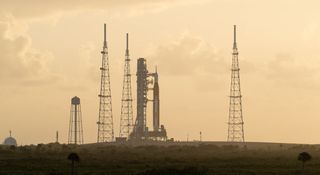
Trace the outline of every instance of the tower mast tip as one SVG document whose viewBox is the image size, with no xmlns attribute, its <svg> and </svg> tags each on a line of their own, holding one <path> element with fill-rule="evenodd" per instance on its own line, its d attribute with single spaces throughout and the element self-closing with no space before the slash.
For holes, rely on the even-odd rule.
<svg viewBox="0 0 320 175">
<path fill-rule="evenodd" d="M 127 32 L 126 34 L 126 48 L 128 51 L 129 38 L 129 34 Z"/>
<path fill-rule="evenodd" d="M 104 23 L 104 46 L 107 46 L 106 33 L 106 23 Z"/>
<path fill-rule="evenodd" d="M 236 25 L 234 25 L 234 40 L 233 49 L 236 49 L 237 48 L 236 37 Z"/>
</svg>

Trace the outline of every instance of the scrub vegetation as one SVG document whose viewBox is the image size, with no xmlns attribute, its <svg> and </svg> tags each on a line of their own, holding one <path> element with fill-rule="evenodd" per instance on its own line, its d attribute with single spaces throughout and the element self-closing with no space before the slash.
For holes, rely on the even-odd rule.
<svg viewBox="0 0 320 175">
<path fill-rule="evenodd" d="M 270 175 L 274 174 L 285 175 L 291 174 L 320 175 L 320 146 L 316 145 L 308 145 L 264 143 L 231 144 L 220 142 L 210 142 L 194 143 L 190 142 L 188 143 L 154 144 L 135 145 L 129 144 L 91 144 L 78 146 L 53 143 L 54 144 L 41 144 L 37 145 L 13 147 L 1 147 L 0 152 L 0 174 L 21 175 L 64 175 L 71 174 L 71 168 L 74 167 L 75 172 L 79 175 L 91 175 L 89 174 L 102 175 L 106 174 L 115 175 L 172 175 L 176 174 L 195 175 Z M 312 160 L 304 165 L 298 159 L 300 152 L 306 152 L 312 156 Z M 79 162 L 73 164 L 68 157 L 71 153 L 76 153 L 79 157 Z"/>
</svg>

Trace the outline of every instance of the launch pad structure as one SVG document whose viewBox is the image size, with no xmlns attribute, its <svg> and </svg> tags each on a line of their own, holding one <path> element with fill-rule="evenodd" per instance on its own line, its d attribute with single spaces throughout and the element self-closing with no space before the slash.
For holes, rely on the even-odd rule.
<svg viewBox="0 0 320 175">
<path fill-rule="evenodd" d="M 164 125 L 160 125 L 160 104 L 159 91 L 158 74 L 156 69 L 154 73 L 149 73 L 147 67 L 146 58 L 139 58 L 137 61 L 137 114 L 135 124 L 132 132 L 130 135 L 129 140 L 140 141 L 144 140 L 167 141 L 167 133 Z M 149 131 L 147 124 L 147 105 L 149 101 L 153 103 L 153 130 Z M 153 100 L 148 99 L 148 93 L 149 89 L 153 91 Z"/>
<path fill-rule="evenodd" d="M 104 24 L 104 36 L 103 49 L 101 52 L 102 56 L 101 75 L 99 102 L 99 111 L 98 126 L 97 143 L 115 142 L 124 142 L 129 140 L 140 141 L 144 140 L 165 141 L 167 140 L 167 132 L 163 125 L 160 125 L 160 103 L 159 92 L 158 73 L 156 68 L 155 73 L 149 73 L 147 68 L 146 59 L 140 57 L 137 61 L 137 104 L 136 108 L 137 112 L 135 123 L 133 123 L 133 111 L 131 87 L 131 79 L 128 34 L 126 34 L 126 47 L 123 84 L 122 95 L 120 121 L 120 128 L 119 137 L 114 139 L 113 114 L 112 113 L 112 100 L 111 95 L 109 61 L 106 31 L 106 24 Z M 147 102 L 153 102 L 153 130 L 149 130 L 147 126 Z M 148 91 L 153 90 L 153 96 L 152 100 L 148 99 Z"/>
</svg>

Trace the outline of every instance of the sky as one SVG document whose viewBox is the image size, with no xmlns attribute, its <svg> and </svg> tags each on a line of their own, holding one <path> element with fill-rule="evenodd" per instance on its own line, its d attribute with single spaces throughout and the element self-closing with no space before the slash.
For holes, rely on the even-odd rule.
<svg viewBox="0 0 320 175">
<path fill-rule="evenodd" d="M 109 50 L 112 98 L 115 136 L 119 135 L 121 96 L 125 47 L 125 34 L 129 32 L 132 75 L 136 73 L 136 61 L 140 56 L 147 59 L 148 68 L 151 72 L 158 67 L 160 89 L 161 111 L 160 121 L 167 128 L 168 136 L 178 140 L 198 140 L 200 130 L 204 141 L 225 141 L 227 137 L 227 129 L 233 34 L 233 25 L 237 25 L 237 37 L 239 53 L 244 124 L 245 140 L 255 142 L 320 143 L 320 112 L 319 108 L 320 86 L 320 16 L 318 8 L 320 4 L 317 0 L 300 1 L 296 0 L 271 0 L 267 1 L 245 0 L 134 0 L 91 0 L 48 1 L 34 0 L 0 0 L 0 141 L 8 136 L 10 129 L 20 145 L 55 142 L 55 131 L 59 131 L 59 140 L 63 143 L 67 142 L 70 111 L 70 99 L 74 96 L 81 97 L 84 135 L 85 143 L 96 143 L 99 101 L 98 97 L 99 89 L 101 54 L 103 39 L 103 24 L 107 23 L 107 35 Z M 132 76 L 134 101 L 136 94 L 136 77 Z M 152 126 L 151 105 L 149 105 L 148 126 Z"/>
</svg>

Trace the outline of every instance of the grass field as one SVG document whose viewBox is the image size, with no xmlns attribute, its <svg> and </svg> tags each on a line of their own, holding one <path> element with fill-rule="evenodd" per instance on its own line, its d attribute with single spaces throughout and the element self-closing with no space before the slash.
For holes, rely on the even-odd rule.
<svg viewBox="0 0 320 175">
<path fill-rule="evenodd" d="M 187 143 L 147 144 L 139 144 L 135 145 L 129 144 L 122 145 L 116 144 L 93 144 L 78 146 L 72 146 L 56 144 L 14 147 L 2 147 L 0 150 L 0 174 L 21 175 L 39 175 L 46 174 L 51 175 L 70 174 L 71 164 L 67 157 L 70 152 L 75 152 L 80 156 L 80 161 L 77 165 L 77 171 L 79 175 L 99 174 L 130 175 L 166 175 L 181 174 L 200 175 L 204 174 L 211 175 L 270 175 L 275 174 L 288 175 L 293 174 L 316 175 L 320 175 L 320 145 L 314 145 L 283 144 L 271 143 L 261 143 L 229 144 L 221 142 L 190 142 Z M 310 153 L 312 157 L 311 161 L 307 162 L 304 171 L 302 171 L 302 163 L 297 160 L 298 154 L 304 151 Z"/>
</svg>

